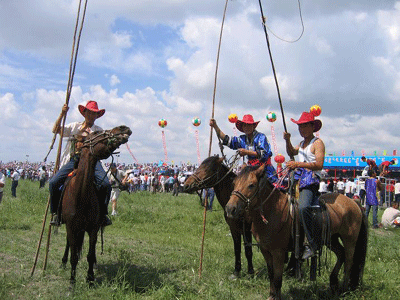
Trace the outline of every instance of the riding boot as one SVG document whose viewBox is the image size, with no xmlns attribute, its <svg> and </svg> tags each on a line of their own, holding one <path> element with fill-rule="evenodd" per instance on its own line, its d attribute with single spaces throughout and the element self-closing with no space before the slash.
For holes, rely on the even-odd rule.
<svg viewBox="0 0 400 300">
<path fill-rule="evenodd" d="M 100 212 L 101 216 L 101 226 L 107 226 L 112 225 L 112 221 L 111 220 L 108 216 L 108 205 L 104 204 L 102 205 L 101 206 Z"/>
<path fill-rule="evenodd" d="M 57 213 L 53 213 L 52 216 L 52 220 L 50 222 L 51 225 L 59 227 L 57 226 L 60 226 L 60 222 L 58 216 L 58 214 Z"/>
</svg>

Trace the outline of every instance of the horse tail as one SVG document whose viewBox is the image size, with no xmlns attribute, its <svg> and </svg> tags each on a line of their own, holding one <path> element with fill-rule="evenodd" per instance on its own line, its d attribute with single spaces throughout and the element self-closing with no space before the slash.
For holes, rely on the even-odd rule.
<svg viewBox="0 0 400 300">
<path fill-rule="evenodd" d="M 78 233 L 77 240 L 77 244 L 76 242 L 77 248 L 78 258 L 80 259 L 82 255 L 82 250 L 84 241 L 85 231 L 82 231 Z"/>
<path fill-rule="evenodd" d="M 362 279 L 365 263 L 367 251 L 368 235 L 368 221 L 366 216 L 361 205 L 357 202 L 360 209 L 362 215 L 361 226 L 359 234 L 357 240 L 355 250 L 355 254 L 353 258 L 353 264 L 350 273 L 350 288 L 355 289 L 362 281 Z"/>
</svg>

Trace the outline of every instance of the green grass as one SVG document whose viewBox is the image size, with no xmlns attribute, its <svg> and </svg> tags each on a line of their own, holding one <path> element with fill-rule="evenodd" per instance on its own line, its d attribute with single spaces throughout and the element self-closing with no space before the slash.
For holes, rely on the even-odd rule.
<svg viewBox="0 0 400 300">
<path fill-rule="evenodd" d="M 10 197 L 10 181 L 6 185 L 3 200 L 0 206 L 0 299 L 105 299 L 267 299 L 269 286 L 264 259 L 258 250 L 254 247 L 254 265 L 257 273 L 253 279 L 244 275 L 238 280 L 229 280 L 234 265 L 233 244 L 219 204 L 215 202 L 213 212 L 207 213 L 207 218 L 202 277 L 198 276 L 203 219 L 203 210 L 196 195 L 181 194 L 177 197 L 167 194 L 151 194 L 144 192 L 133 194 L 122 193 L 118 202 L 118 216 L 113 218 L 113 225 L 106 228 L 104 239 L 104 254 L 100 255 L 101 249 L 100 237 L 97 247 L 98 267 L 95 271 L 96 283 L 91 289 L 85 282 L 87 267 L 86 256 L 88 247 L 86 238 L 82 257 L 78 265 L 76 286 L 72 291 L 69 284 L 70 268 L 60 269 L 66 235 L 65 226 L 61 226 L 57 234 L 52 234 L 47 269 L 43 271 L 47 230 L 43 239 L 39 259 L 34 276 L 30 276 L 48 197 L 47 189 L 38 190 L 39 183 L 21 180 L 17 192 L 17 198 Z M 355 291 L 342 295 L 340 299 L 400 299 L 400 293 L 398 288 L 400 264 L 400 230 L 370 229 L 369 247 L 363 285 Z M 328 254 L 328 270 L 323 269 L 316 282 L 302 281 L 284 277 L 282 290 L 284 299 L 331 299 L 328 280 L 335 256 Z M 247 262 L 243 256 L 242 262 L 245 271 Z"/>
</svg>

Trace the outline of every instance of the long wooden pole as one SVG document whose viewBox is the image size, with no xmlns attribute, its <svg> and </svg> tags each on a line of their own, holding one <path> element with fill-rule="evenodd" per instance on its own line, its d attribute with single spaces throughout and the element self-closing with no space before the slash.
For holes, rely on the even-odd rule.
<svg viewBox="0 0 400 300">
<path fill-rule="evenodd" d="M 86 13 L 87 5 L 88 0 L 85 1 L 84 9 L 81 22 L 78 38 L 77 37 L 78 26 L 80 17 L 81 6 L 82 0 L 80 0 L 79 3 L 76 22 L 73 40 L 73 42 L 70 63 L 69 75 L 66 93 L 66 100 L 65 104 L 68 106 L 72 89 L 73 83 L 79 46 L 82 31 L 85 17 Z M 47 218 L 48 211 L 50 204 L 50 198 L 49 196 L 44 216 L 42 228 L 39 239 L 36 253 L 33 266 L 31 272 L 31 276 L 33 276 L 36 266 L 38 258 Z M 58 148 L 56 161 L 55 165 L 54 172 L 58 171 L 60 163 L 61 152 L 62 146 L 62 140 L 63 136 L 66 117 L 67 114 L 65 113 L 62 119 L 62 123 Z M 45 258 L 43 269 L 44 270 L 46 269 L 51 235 L 51 226 L 49 226 L 48 238 L 47 242 Z M 57 132 L 54 135 L 50 148 L 49 152 L 44 160 L 45 162 L 53 146 L 56 138 Z"/>
<path fill-rule="evenodd" d="M 223 30 L 226 14 L 228 2 L 228 0 L 226 0 L 220 32 L 218 49 L 217 53 L 216 66 L 214 81 L 214 86 L 212 104 L 212 109 L 211 118 L 214 118 L 215 102 L 216 91 L 219 62 L 220 53 L 222 38 Z M 201 278 L 202 272 L 202 268 L 204 249 L 204 244 L 206 224 L 206 215 L 208 203 L 207 202 L 208 194 L 206 190 L 205 197 L 204 205 L 203 224 L 203 230 L 202 235 L 201 250 L 199 270 L 199 279 Z M 208 157 L 212 156 L 211 155 L 212 141 L 212 137 L 213 129 L 211 126 L 210 131 L 210 137 Z"/>
</svg>

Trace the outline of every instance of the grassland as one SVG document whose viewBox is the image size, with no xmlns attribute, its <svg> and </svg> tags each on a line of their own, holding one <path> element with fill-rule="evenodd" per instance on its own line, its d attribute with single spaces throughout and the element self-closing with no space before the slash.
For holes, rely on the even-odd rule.
<svg viewBox="0 0 400 300">
<path fill-rule="evenodd" d="M 113 217 L 113 225 L 106 228 L 104 239 L 104 254 L 100 255 L 101 245 L 99 241 L 97 249 L 98 267 L 96 271 L 96 284 L 90 288 L 85 281 L 87 263 L 85 258 L 88 248 L 86 242 L 83 251 L 83 258 L 78 265 L 76 286 L 72 291 L 69 284 L 70 269 L 60 268 L 66 237 L 65 226 L 60 227 L 57 234 L 52 234 L 47 269 L 43 272 L 44 246 L 40 253 L 39 260 L 34 276 L 30 276 L 49 192 L 45 189 L 38 190 L 39 183 L 22 180 L 17 190 L 17 198 L 10 197 L 10 182 L 8 181 L 0 208 L 0 299 L 185 299 L 267 299 L 269 286 L 264 259 L 258 250 L 254 247 L 254 262 L 256 274 L 252 279 L 245 274 L 238 280 L 229 280 L 234 265 L 233 246 L 228 227 L 224 221 L 222 209 L 216 201 L 214 205 L 214 211 L 207 213 L 207 219 L 202 276 L 200 280 L 198 274 L 203 223 L 203 210 L 196 195 L 181 194 L 177 197 L 167 194 L 152 194 L 141 192 L 133 194 L 122 192 L 118 204 L 118 216 Z M 399 282 L 400 262 L 400 230 L 371 229 L 370 233 L 368 253 L 363 285 L 355 291 L 341 295 L 340 299 L 400 299 Z M 300 281 L 285 276 L 283 283 L 283 299 L 332 299 L 328 285 L 329 271 L 323 268 L 316 282 Z M 334 254 L 328 256 L 328 269 L 333 268 Z M 245 265 L 244 257 L 241 262 Z"/>
</svg>

